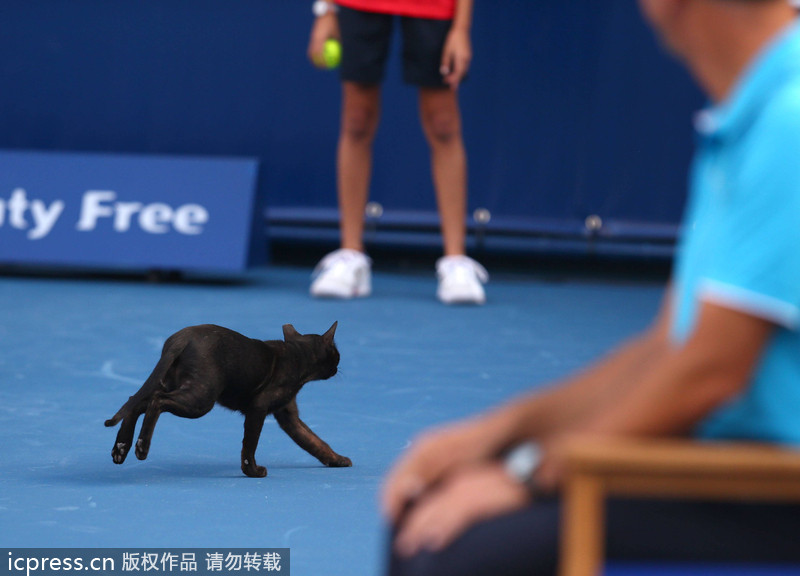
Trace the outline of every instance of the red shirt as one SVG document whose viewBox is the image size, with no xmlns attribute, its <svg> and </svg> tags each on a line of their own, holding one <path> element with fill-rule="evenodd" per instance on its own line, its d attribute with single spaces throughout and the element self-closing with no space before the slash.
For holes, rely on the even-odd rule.
<svg viewBox="0 0 800 576">
<path fill-rule="evenodd" d="M 368 12 L 373 12 L 421 18 L 448 20 L 454 17 L 456 0 L 336 0 L 337 4 L 350 8 Z"/>
</svg>

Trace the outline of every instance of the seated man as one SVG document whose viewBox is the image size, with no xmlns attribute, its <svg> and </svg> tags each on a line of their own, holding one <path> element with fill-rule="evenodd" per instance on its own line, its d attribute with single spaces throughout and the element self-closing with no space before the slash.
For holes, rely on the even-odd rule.
<svg viewBox="0 0 800 576">
<path fill-rule="evenodd" d="M 388 475 L 383 496 L 385 512 L 394 528 L 390 569 L 392 575 L 505 574 L 553 574 L 556 565 L 558 541 L 558 487 L 562 476 L 561 447 L 569 439 L 582 436 L 687 436 L 800 444 L 800 30 L 793 7 L 785 0 L 640 0 L 641 7 L 667 48 L 684 63 L 713 102 L 696 120 L 699 142 L 690 182 L 690 197 L 673 278 L 660 314 L 651 328 L 581 374 L 475 418 L 423 435 Z M 613 560 L 756 561 L 799 562 L 800 507 L 675 502 L 611 501 L 608 511 L 607 556 Z M 530 451 L 527 466 L 510 470 L 502 458 L 513 446 L 532 440 L 537 443 L 541 459 Z"/>
</svg>

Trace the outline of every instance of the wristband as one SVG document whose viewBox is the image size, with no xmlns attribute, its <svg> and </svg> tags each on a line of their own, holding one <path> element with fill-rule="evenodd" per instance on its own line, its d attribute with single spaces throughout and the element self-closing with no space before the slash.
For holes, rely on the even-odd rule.
<svg viewBox="0 0 800 576">
<path fill-rule="evenodd" d="M 525 442 L 512 449 L 505 457 L 504 464 L 505 469 L 509 476 L 524 486 L 532 497 L 538 494 L 539 490 L 535 480 L 535 475 L 541 464 L 542 458 L 542 452 L 538 444 L 534 442 Z"/>
<path fill-rule="evenodd" d="M 338 12 L 338 7 L 333 3 L 326 0 L 316 0 L 312 5 L 312 11 L 315 17 L 319 17 L 323 16 L 329 13 L 334 13 L 334 14 Z"/>
</svg>

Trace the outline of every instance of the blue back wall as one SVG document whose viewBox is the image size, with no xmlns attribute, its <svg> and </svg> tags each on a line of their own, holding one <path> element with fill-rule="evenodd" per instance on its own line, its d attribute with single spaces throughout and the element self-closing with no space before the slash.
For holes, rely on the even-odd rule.
<svg viewBox="0 0 800 576">
<path fill-rule="evenodd" d="M 181 154 L 257 156 L 261 162 L 260 189 L 279 230 L 293 227 L 312 238 L 321 230 L 299 226 L 316 218 L 317 224 L 335 224 L 335 151 L 340 101 L 337 73 L 315 70 L 306 60 L 305 52 L 311 21 L 309 0 L 3 0 L 0 15 L 0 148 Z M 640 245 L 672 239 L 683 206 L 688 162 L 692 145 L 690 113 L 703 103 L 686 74 L 661 51 L 630 0 L 476 0 L 473 41 L 475 57 L 470 77 L 460 92 L 470 164 L 470 209 L 487 208 L 493 217 L 486 229 L 487 238 L 546 237 L 585 240 L 584 221 L 590 214 L 602 217 L 601 239 Z M 403 233 L 435 224 L 435 208 L 426 146 L 418 126 L 415 90 L 402 84 L 395 48 L 385 87 L 382 123 L 376 144 L 373 198 L 384 206 L 384 218 Z"/>
</svg>

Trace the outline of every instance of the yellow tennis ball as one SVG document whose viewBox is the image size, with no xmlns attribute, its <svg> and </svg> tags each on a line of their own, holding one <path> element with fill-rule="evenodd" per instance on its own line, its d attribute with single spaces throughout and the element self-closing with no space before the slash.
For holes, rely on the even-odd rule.
<svg viewBox="0 0 800 576">
<path fill-rule="evenodd" d="M 339 66 L 341 61 L 342 50 L 341 43 L 336 39 L 331 38 L 325 41 L 320 61 L 318 64 L 321 68 L 333 69 Z"/>
</svg>

